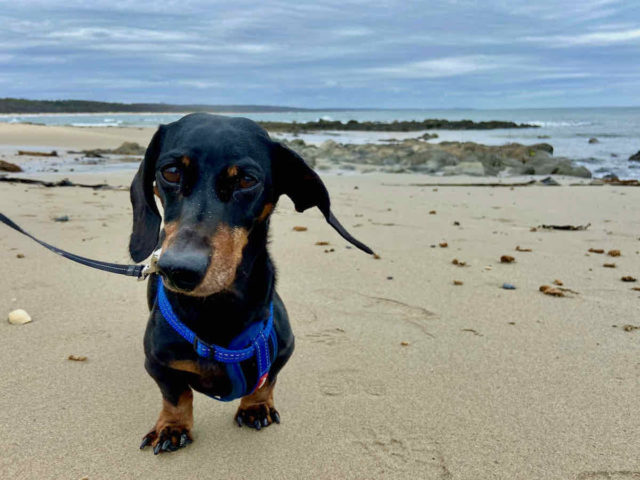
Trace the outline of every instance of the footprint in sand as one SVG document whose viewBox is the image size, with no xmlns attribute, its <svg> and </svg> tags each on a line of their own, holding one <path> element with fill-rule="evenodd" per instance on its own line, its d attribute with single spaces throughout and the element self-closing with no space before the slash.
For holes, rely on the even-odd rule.
<svg viewBox="0 0 640 480">
<path fill-rule="evenodd" d="M 594 472 L 583 472 L 579 474 L 576 478 L 576 480 L 640 480 L 640 471 L 596 471 Z"/>
<path fill-rule="evenodd" d="M 347 344 L 349 342 L 344 330 L 337 328 L 328 328 L 315 332 L 304 334 L 301 337 L 310 341 L 311 343 L 329 346 L 335 346 Z"/>
<path fill-rule="evenodd" d="M 365 374 L 359 370 L 353 369 L 338 369 L 324 372 L 319 375 L 319 387 L 322 394 L 326 396 L 335 397 L 342 397 L 352 395 L 366 394 L 370 396 L 379 397 L 386 395 L 387 391 L 387 385 L 381 381 L 373 380 Z"/>
<path fill-rule="evenodd" d="M 406 436 L 387 431 L 378 431 L 368 427 L 357 437 L 351 441 L 360 447 L 365 455 L 378 467 L 381 473 L 401 473 L 411 474 L 412 478 L 419 478 L 448 480 L 452 477 L 438 444 L 424 435 L 418 434 Z"/>
<path fill-rule="evenodd" d="M 381 314 L 390 320 L 395 321 L 399 320 L 412 325 L 416 327 L 426 335 L 432 337 L 432 336 L 427 330 L 427 321 L 435 319 L 438 315 L 422 307 L 406 303 L 391 298 L 365 295 L 356 291 L 350 290 L 321 289 L 314 292 L 320 294 L 325 301 L 329 304 L 328 307 L 344 314 L 361 316 L 371 312 L 377 315 Z"/>
</svg>

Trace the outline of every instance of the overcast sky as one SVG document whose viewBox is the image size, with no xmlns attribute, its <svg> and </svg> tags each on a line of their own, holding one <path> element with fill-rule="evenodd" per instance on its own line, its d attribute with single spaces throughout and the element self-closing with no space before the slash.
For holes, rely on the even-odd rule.
<svg viewBox="0 0 640 480">
<path fill-rule="evenodd" d="M 114 101 L 225 104 L 264 104 L 308 107 L 491 108 L 602 106 L 640 106 L 640 0 L 449 0 L 416 2 L 407 0 L 273 1 L 119 1 L 115 0 L 67 1 L 0 0 L 0 96 L 52 99 L 72 98 Z"/>
</svg>

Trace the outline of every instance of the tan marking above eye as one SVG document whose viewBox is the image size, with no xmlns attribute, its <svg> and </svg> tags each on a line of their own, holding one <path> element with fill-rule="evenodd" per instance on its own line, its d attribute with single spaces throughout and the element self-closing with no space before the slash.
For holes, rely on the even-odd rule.
<svg viewBox="0 0 640 480">
<path fill-rule="evenodd" d="M 185 167 L 189 167 L 191 162 L 191 159 L 187 156 L 186 155 L 181 158 L 181 162 Z"/>
<path fill-rule="evenodd" d="M 257 220 L 262 223 L 272 212 L 274 208 L 274 204 L 272 203 L 266 203 L 262 211 Z"/>
<path fill-rule="evenodd" d="M 237 166 L 235 165 L 233 165 L 227 168 L 227 173 L 229 177 L 234 177 L 238 175 L 239 171 Z"/>
</svg>

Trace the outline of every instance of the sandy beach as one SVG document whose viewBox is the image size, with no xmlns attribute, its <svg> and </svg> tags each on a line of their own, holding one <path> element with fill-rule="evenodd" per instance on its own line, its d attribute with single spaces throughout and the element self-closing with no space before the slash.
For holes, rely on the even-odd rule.
<svg viewBox="0 0 640 480">
<path fill-rule="evenodd" d="M 296 353 L 280 374 L 275 400 L 283 422 L 259 432 L 238 428 L 232 421 L 238 402 L 224 404 L 195 393 L 195 442 L 186 449 L 159 457 L 137 448 L 143 435 L 153 426 L 162 402 L 158 388 L 143 368 L 142 338 L 148 315 L 144 283 L 82 267 L 55 255 L 18 233 L 0 225 L 0 338 L 0 397 L 1 477 L 15 479 L 162 479 L 203 478 L 240 479 L 536 479 L 640 479 L 640 400 L 639 319 L 640 282 L 622 282 L 624 276 L 640 277 L 640 188 L 605 186 L 568 186 L 574 180 L 558 177 L 562 185 L 507 188 L 415 186 L 420 183 L 463 182 L 469 178 L 398 174 L 321 175 L 331 194 L 334 213 L 350 231 L 380 254 L 378 261 L 350 247 L 326 224 L 317 209 L 300 215 L 287 198 L 282 198 L 272 219 L 271 252 L 278 270 L 278 290 L 288 309 L 297 342 Z M 0 183 L 0 211 L 41 239 L 84 256 L 129 264 L 127 244 L 132 222 L 128 191 L 57 188 Z M 0 158 L 20 164 L 17 148 L 115 148 L 125 140 L 147 145 L 152 129 L 46 127 L 29 125 L 0 125 Z M 134 171 L 111 173 L 63 174 L 72 180 L 128 186 Z M 6 315 L 20 307 L 34 318 L 28 325 L 9 325 Z M 584 231 L 558 231 L 534 228 L 543 224 L 591 225 Z M 546 296 L 538 289 L 560 279 L 565 297 Z M 69 361 L 68 355 L 87 356 L 84 362 Z M 502 255 L 515 257 L 513 263 L 500 263 Z M 58 179 L 63 175 L 43 174 L 41 178 Z M 609 250 L 621 250 L 618 257 L 607 256 Z M 52 221 L 67 214 L 69 222 Z"/>
</svg>

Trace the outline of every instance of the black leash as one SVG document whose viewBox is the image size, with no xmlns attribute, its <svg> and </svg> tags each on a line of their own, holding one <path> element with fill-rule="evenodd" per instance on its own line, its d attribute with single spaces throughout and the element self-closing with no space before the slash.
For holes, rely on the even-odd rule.
<svg viewBox="0 0 640 480">
<path fill-rule="evenodd" d="M 149 265 L 127 265 L 110 263 L 94 260 L 67 252 L 38 239 L 25 231 L 6 216 L 0 213 L 0 221 L 11 228 L 23 234 L 53 252 L 63 257 L 86 266 L 112 273 L 135 277 L 140 280 L 144 280 L 152 270 L 155 265 L 154 259 L 157 261 L 156 255 L 152 256 L 152 263 Z"/>
</svg>

